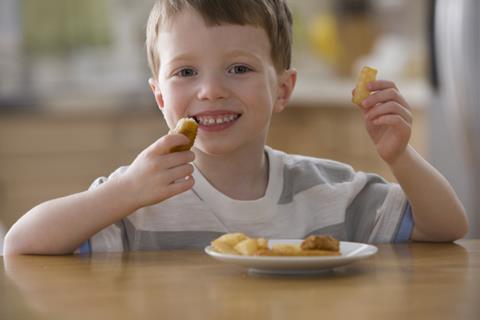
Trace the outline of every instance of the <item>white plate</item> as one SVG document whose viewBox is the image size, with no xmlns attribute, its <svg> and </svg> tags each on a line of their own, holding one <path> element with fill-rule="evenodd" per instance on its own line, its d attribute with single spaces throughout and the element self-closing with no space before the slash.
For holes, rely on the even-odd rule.
<svg viewBox="0 0 480 320">
<path fill-rule="evenodd" d="M 296 256 L 292 257 L 286 256 L 244 256 L 219 253 L 210 246 L 205 248 L 205 252 L 210 256 L 221 261 L 247 267 L 250 272 L 259 273 L 280 273 L 284 274 L 297 273 L 316 273 L 337 267 L 343 266 L 352 262 L 372 256 L 378 251 L 377 247 L 372 245 L 360 243 L 340 241 L 340 256 Z M 273 239 L 269 241 L 269 245 L 278 244 L 300 244 L 303 240 L 291 240 Z"/>
</svg>

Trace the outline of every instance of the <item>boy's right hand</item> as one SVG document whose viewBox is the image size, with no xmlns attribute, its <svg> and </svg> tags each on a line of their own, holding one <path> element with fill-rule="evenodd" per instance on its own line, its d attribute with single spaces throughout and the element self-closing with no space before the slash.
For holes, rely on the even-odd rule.
<svg viewBox="0 0 480 320">
<path fill-rule="evenodd" d="M 138 208 L 158 203 L 180 193 L 189 190 L 195 184 L 191 175 L 193 172 L 193 166 L 190 162 L 194 161 L 194 154 L 191 150 L 180 152 L 168 153 L 172 147 L 188 144 L 189 140 L 185 135 L 179 134 L 167 134 L 155 142 L 140 153 L 126 171 L 121 177 L 126 184 L 128 192 L 127 197 L 131 197 L 134 207 Z"/>
</svg>

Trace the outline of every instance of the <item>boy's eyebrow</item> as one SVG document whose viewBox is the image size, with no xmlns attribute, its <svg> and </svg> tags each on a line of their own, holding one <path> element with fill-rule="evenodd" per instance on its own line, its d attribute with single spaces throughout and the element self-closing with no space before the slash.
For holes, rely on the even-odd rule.
<svg viewBox="0 0 480 320">
<path fill-rule="evenodd" d="M 250 51 L 248 51 L 240 49 L 235 49 L 233 50 L 232 50 L 227 53 L 227 57 L 246 56 L 253 58 L 259 61 L 262 61 L 262 58 L 257 54 Z"/>
<path fill-rule="evenodd" d="M 237 57 L 240 56 L 245 56 L 253 59 L 257 61 L 261 63 L 262 59 L 259 54 L 254 53 L 250 51 L 248 51 L 241 49 L 234 49 L 227 52 L 226 57 L 231 58 Z M 166 66 L 183 62 L 183 61 L 187 62 L 195 59 L 195 54 L 188 52 L 184 53 L 181 53 L 165 61 Z"/>
<path fill-rule="evenodd" d="M 165 61 L 165 65 L 169 65 L 180 62 L 185 61 L 189 61 L 193 59 L 194 57 L 195 56 L 191 53 L 187 53 L 184 53 L 176 55 L 174 57 L 170 59 Z"/>
</svg>

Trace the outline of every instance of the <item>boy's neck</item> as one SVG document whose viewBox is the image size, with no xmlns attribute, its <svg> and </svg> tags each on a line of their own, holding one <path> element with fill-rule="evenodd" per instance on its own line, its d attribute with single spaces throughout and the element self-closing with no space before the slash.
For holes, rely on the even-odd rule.
<svg viewBox="0 0 480 320">
<path fill-rule="evenodd" d="M 233 154 L 218 156 L 214 156 L 206 154 L 200 151 L 195 151 L 196 157 L 194 162 L 196 166 L 207 180 L 218 190 L 230 198 L 237 200 L 253 200 L 258 199 L 264 196 L 268 185 L 269 166 L 267 157 L 263 148 L 254 152 L 250 150 L 239 150 Z"/>
</svg>

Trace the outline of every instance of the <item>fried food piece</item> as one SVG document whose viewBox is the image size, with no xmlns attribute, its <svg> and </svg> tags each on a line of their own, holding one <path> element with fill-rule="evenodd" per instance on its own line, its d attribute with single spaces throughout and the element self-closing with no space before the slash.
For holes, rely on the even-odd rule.
<svg viewBox="0 0 480 320">
<path fill-rule="evenodd" d="M 257 241 L 256 239 L 248 238 L 244 240 L 235 245 L 234 249 L 240 253 L 241 254 L 247 256 L 251 256 L 255 254 L 258 250 L 258 246 Z"/>
<path fill-rule="evenodd" d="M 260 238 L 256 239 L 257 241 L 257 246 L 259 250 L 266 249 L 270 248 L 269 247 L 268 244 L 268 240 L 264 238 Z"/>
<path fill-rule="evenodd" d="M 232 248 L 240 242 L 248 238 L 245 234 L 241 233 L 227 233 L 214 240 L 215 241 L 223 242 L 229 244 Z"/>
<path fill-rule="evenodd" d="M 238 250 L 236 248 L 236 246 L 243 241 L 247 239 L 247 236 L 242 233 L 228 233 L 223 235 L 211 242 L 212 247 L 218 252 L 227 254 L 231 254 L 238 255 L 243 254 Z M 248 250 L 243 248 L 242 248 L 242 250 Z"/>
<path fill-rule="evenodd" d="M 328 250 L 310 249 L 306 249 L 302 248 L 302 245 L 288 244 L 274 244 L 271 249 L 263 250 L 258 250 L 256 255 L 263 256 L 336 256 L 340 255 L 340 250 Z"/>
<path fill-rule="evenodd" d="M 354 96 L 352 98 L 352 102 L 360 107 L 364 99 L 365 99 L 370 95 L 370 91 L 367 88 L 368 83 L 376 80 L 377 70 L 368 66 L 364 66 L 361 71 L 357 80 Z"/>
<path fill-rule="evenodd" d="M 340 252 L 323 250 L 298 250 L 291 248 L 278 248 L 275 250 L 266 250 L 262 249 L 257 252 L 256 256 L 338 256 L 342 254 Z"/>
<path fill-rule="evenodd" d="M 240 255 L 240 253 L 232 247 L 232 246 L 225 242 L 219 241 L 219 239 L 217 239 L 211 242 L 212 247 L 216 250 L 214 251 L 216 251 L 220 253 L 236 255 Z"/>
<path fill-rule="evenodd" d="M 305 239 L 304 240 L 301 245 L 301 249 L 304 250 L 319 250 L 334 251 L 338 252 L 339 250 L 340 242 L 336 239 L 333 237 L 328 235 L 324 236 L 311 235 Z"/>
<path fill-rule="evenodd" d="M 300 244 L 275 244 L 269 247 L 268 240 L 263 238 L 251 238 L 242 233 L 227 233 L 212 241 L 211 245 L 217 252 L 229 254 L 248 256 L 336 256 L 340 255 L 339 245 L 339 241 L 330 236 L 310 236 Z"/>
<path fill-rule="evenodd" d="M 318 250 L 302 250 L 302 255 L 309 256 L 339 256 L 341 255 L 340 251 L 319 250 Z"/>
<path fill-rule="evenodd" d="M 198 125 L 196 121 L 194 119 L 190 118 L 183 118 L 178 121 L 176 126 L 174 130 L 171 131 L 171 133 L 178 133 L 183 134 L 189 138 L 190 142 L 186 145 L 176 146 L 171 149 L 170 152 L 177 152 L 189 150 L 193 146 L 195 138 L 197 133 Z"/>
<path fill-rule="evenodd" d="M 268 240 L 261 238 L 251 238 L 242 233 L 227 233 L 212 241 L 211 244 L 213 248 L 217 251 L 221 253 L 240 255 L 251 256 L 256 255 L 257 250 L 268 250 Z"/>
<path fill-rule="evenodd" d="M 302 251 L 299 245 L 289 244 L 276 244 L 271 247 L 271 251 L 274 255 L 283 256 L 291 256 L 300 255 L 301 251 Z"/>
</svg>

